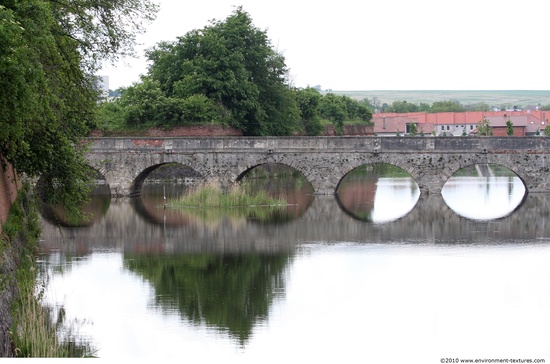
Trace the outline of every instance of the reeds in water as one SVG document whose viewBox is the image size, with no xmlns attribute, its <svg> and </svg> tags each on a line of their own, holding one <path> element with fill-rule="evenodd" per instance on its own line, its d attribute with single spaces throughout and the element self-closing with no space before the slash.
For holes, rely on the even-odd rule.
<svg viewBox="0 0 550 364">
<path fill-rule="evenodd" d="M 57 333 L 58 326 L 51 321 L 50 310 L 43 306 L 41 300 L 41 295 L 36 296 L 31 288 L 25 287 L 20 294 L 21 294 L 15 319 L 16 323 L 14 332 L 11 332 L 11 337 L 15 345 L 15 351 L 14 353 L 16 357 L 38 358 L 66 358 L 89 357 L 93 357 L 93 351 L 89 344 L 81 343 L 77 343 L 74 336 L 69 332 L 66 336 L 65 340 L 60 340 Z"/>
<path fill-rule="evenodd" d="M 188 194 L 172 200 L 167 205 L 177 208 L 185 208 L 194 207 L 198 208 L 207 207 L 227 208 L 242 207 L 273 206 L 286 206 L 287 202 L 283 199 L 270 197 L 266 192 L 262 191 L 255 193 L 248 193 L 245 189 L 238 185 L 234 185 L 226 192 L 218 185 L 209 183 Z"/>
</svg>

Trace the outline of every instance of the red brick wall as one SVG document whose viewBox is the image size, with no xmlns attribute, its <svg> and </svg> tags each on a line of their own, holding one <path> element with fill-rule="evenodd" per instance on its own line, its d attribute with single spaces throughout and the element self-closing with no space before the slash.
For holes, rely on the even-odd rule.
<svg viewBox="0 0 550 364">
<path fill-rule="evenodd" d="M 241 130 L 230 127 L 225 127 L 218 125 L 206 125 L 202 126 L 187 126 L 175 127 L 170 129 L 154 128 L 149 129 L 142 134 L 136 134 L 132 136 L 168 137 L 196 137 L 219 136 L 242 136 L 243 134 Z M 374 127 L 366 125 L 344 125 L 344 135 L 354 136 L 369 135 L 374 135 Z M 328 136 L 335 136 L 333 125 L 328 125 L 323 135 Z M 90 135 L 90 137 L 100 137 L 104 136 L 104 133 L 98 130 L 94 130 Z"/>
<path fill-rule="evenodd" d="M 213 125 L 211 126 L 195 126 L 175 127 L 171 129 L 167 130 L 156 128 L 149 129 L 145 135 L 145 136 L 166 137 L 189 136 L 242 136 L 243 134 L 241 130 L 235 128 L 219 126 L 220 125 Z"/>
<path fill-rule="evenodd" d="M 374 126 L 366 125 L 344 125 L 344 131 L 343 135 L 348 136 L 368 136 L 366 135 L 374 136 Z M 328 125 L 323 135 L 326 136 L 334 136 L 335 134 L 334 128 L 332 125 Z"/>
<path fill-rule="evenodd" d="M 180 137 L 219 136 L 242 136 L 243 134 L 241 130 L 230 127 L 225 127 L 218 125 L 206 125 L 202 126 L 185 126 L 175 127 L 170 129 L 154 128 L 149 129 L 142 134 L 135 134 L 132 136 L 170 137 Z M 104 136 L 104 133 L 98 130 L 94 130 L 90 135 L 90 137 L 100 137 Z"/>
<path fill-rule="evenodd" d="M 507 128 L 505 127 L 493 127 L 493 136 L 498 137 L 504 137 L 508 136 L 507 133 Z M 514 133 L 513 131 L 513 136 L 525 136 L 525 128 L 523 127 L 513 127 Z"/>
<path fill-rule="evenodd" d="M 17 192 L 21 185 L 20 180 L 15 172 L 14 168 L 8 164 L 4 167 L 2 162 L 0 166 L 0 235 L 2 231 L 2 225 L 6 220 L 10 210 L 12 204 L 15 200 L 17 196 Z"/>
</svg>

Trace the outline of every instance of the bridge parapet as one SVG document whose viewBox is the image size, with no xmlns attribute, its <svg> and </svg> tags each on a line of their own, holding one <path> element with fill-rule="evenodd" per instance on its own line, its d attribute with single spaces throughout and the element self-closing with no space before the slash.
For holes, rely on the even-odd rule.
<svg viewBox="0 0 550 364">
<path fill-rule="evenodd" d="M 301 137 L 191 137 L 169 138 L 134 137 L 112 138 L 89 138 L 91 150 L 161 150 L 169 146 L 174 150 L 199 150 L 203 151 L 228 150 L 262 150 L 266 149 L 279 150 L 306 150 L 310 149 L 323 150 L 359 150 L 372 151 L 376 148 L 381 151 L 400 151 L 404 150 L 419 151 L 476 151 L 527 150 L 542 151 L 550 149 L 550 138 L 544 137 L 402 137 L 355 137 L 351 136 L 337 137 Z"/>
</svg>

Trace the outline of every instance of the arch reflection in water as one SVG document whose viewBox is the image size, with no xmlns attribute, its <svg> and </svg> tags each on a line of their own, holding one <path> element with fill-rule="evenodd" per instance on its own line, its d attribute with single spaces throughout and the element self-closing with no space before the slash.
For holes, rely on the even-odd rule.
<svg viewBox="0 0 550 364">
<path fill-rule="evenodd" d="M 520 206 L 526 196 L 526 189 L 520 178 L 507 168 L 496 165 L 490 164 L 486 165 L 476 165 L 462 169 L 449 178 L 442 190 L 442 196 L 449 207 L 460 216 L 475 220 L 489 220 L 501 218 L 508 215 Z"/>
<path fill-rule="evenodd" d="M 374 164 L 359 167 L 347 174 L 340 183 L 337 189 L 337 200 L 344 211 L 356 218 L 376 223 L 383 223 L 396 220 L 408 214 L 415 206 L 420 195 L 420 190 L 415 180 L 405 171 L 398 167 L 387 164 Z"/>
<path fill-rule="evenodd" d="M 263 206 L 234 208 L 217 208 L 213 207 L 203 208 L 177 208 L 171 207 L 170 200 L 175 199 L 194 191 L 202 186 L 199 179 L 183 183 L 170 179 L 155 177 L 152 172 L 144 181 L 139 198 L 133 199 L 133 205 L 140 214 L 149 220 L 164 224 L 177 225 L 184 225 L 193 220 L 213 222 L 226 218 L 230 218 L 234 220 L 251 220 L 261 223 L 287 222 L 295 219 L 303 214 L 313 201 L 313 189 L 305 177 L 298 171 L 290 167 L 280 164 L 266 164 L 252 168 L 238 180 L 242 187 L 248 194 L 254 194 L 261 191 L 272 197 L 283 198 L 288 202 L 287 206 L 272 208 Z M 175 172 L 171 170 L 172 166 L 167 165 L 163 167 L 163 175 L 172 176 Z M 169 204 L 164 209 L 165 196 Z"/>
<path fill-rule="evenodd" d="M 192 168 L 188 166 L 177 163 L 163 163 L 151 166 L 142 171 L 135 179 L 132 184 L 130 195 L 134 197 L 140 196 L 143 192 L 145 186 L 153 184 L 154 185 L 175 185 L 182 186 L 195 185 L 200 183 L 205 180 L 201 175 Z"/>
<path fill-rule="evenodd" d="M 40 205 L 40 212 L 42 216 L 52 224 L 67 227 L 81 227 L 90 226 L 100 221 L 104 216 L 109 208 L 111 201 L 110 188 L 106 184 L 101 185 L 97 185 L 89 196 L 90 200 L 81 207 L 82 216 L 77 216 L 69 215 L 64 207 L 60 205 L 53 205 L 45 203 Z"/>
<path fill-rule="evenodd" d="M 257 193 L 261 191 L 266 192 L 269 196 L 286 200 L 287 206 L 282 210 L 274 211 L 273 218 L 268 222 L 283 222 L 293 220 L 303 215 L 312 203 L 314 198 L 314 190 L 311 184 L 301 172 L 289 166 L 278 163 L 267 163 L 255 167 L 250 170 L 240 178 L 240 183 L 247 192 L 253 194 Z"/>
</svg>

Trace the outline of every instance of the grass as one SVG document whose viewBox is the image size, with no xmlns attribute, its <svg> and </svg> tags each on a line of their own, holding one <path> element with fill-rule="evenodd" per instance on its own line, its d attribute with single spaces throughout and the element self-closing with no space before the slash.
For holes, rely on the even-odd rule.
<svg viewBox="0 0 550 364">
<path fill-rule="evenodd" d="M 176 208 L 188 208 L 192 207 L 199 208 L 209 207 L 222 208 L 233 208 L 238 207 L 245 208 L 262 206 L 267 207 L 286 206 L 287 202 L 281 198 L 275 198 L 268 196 L 266 192 L 262 191 L 253 194 L 248 192 L 243 188 L 238 185 L 232 186 L 228 192 L 224 192 L 220 186 L 213 184 L 206 184 L 188 194 L 169 201 L 168 206 Z"/>
<path fill-rule="evenodd" d="M 16 324 L 15 330 L 10 333 L 16 345 L 15 352 L 15 357 L 27 357 L 44 358 L 59 357 L 66 356 L 60 354 L 60 347 L 55 330 L 54 331 L 48 323 L 49 319 L 47 313 L 40 304 L 33 291 L 29 289 L 20 291 L 20 297 L 17 308 L 17 314 L 15 318 Z"/>
<path fill-rule="evenodd" d="M 18 263 L 15 273 L 10 273 L 10 277 L 1 277 L 5 280 L 0 288 L 13 291 L 15 296 L 11 309 L 12 325 L 9 332 L 16 357 L 80 357 L 90 355 L 91 351 L 87 346 L 77 345 L 69 333 L 63 341 L 59 340 L 56 330 L 57 326 L 52 323 L 50 311 L 42 305 L 42 298 L 43 286 L 37 285 L 37 277 L 36 258 L 40 233 L 40 228 L 36 198 L 30 191 L 30 187 L 26 183 L 24 188 L 19 191 L 17 199 L 10 209 L 10 213 L 4 225 L 0 245 L 4 254 L 8 254 Z"/>
<path fill-rule="evenodd" d="M 229 191 L 224 192 L 222 188 L 215 184 L 208 183 L 188 194 L 168 201 L 167 207 L 178 209 L 184 209 L 189 213 L 199 218 L 204 221 L 218 221 L 224 217 L 231 217 L 237 219 L 248 219 L 260 221 L 270 221 L 274 219 L 280 219 L 284 214 L 284 210 L 288 204 L 285 199 L 269 197 L 265 191 L 255 193 L 251 193 L 243 187 L 239 185 L 233 185 Z"/>
<path fill-rule="evenodd" d="M 11 335 L 15 345 L 15 357 L 40 358 L 62 358 L 91 357 L 93 352 L 89 345 L 76 343 L 76 342 L 70 333 L 65 340 L 58 339 L 57 324 L 53 324 L 51 320 L 50 311 L 43 306 L 41 302 L 41 293 L 36 294 L 32 288 L 28 287 L 20 291 L 20 297 L 18 302 L 15 316 L 16 326 Z M 58 324 L 62 324 L 61 320 Z"/>
<path fill-rule="evenodd" d="M 288 204 L 286 200 L 282 198 L 273 198 L 263 191 L 252 193 L 240 185 L 234 185 L 229 191 L 224 192 L 220 186 L 213 184 L 206 184 L 183 196 L 170 200 L 167 205 L 171 208 L 183 210 L 192 215 L 204 221 L 218 221 L 222 218 L 227 217 L 238 219 L 243 219 L 256 220 L 262 222 L 271 221 L 274 219 L 280 219 L 283 215 Z"/>
</svg>

